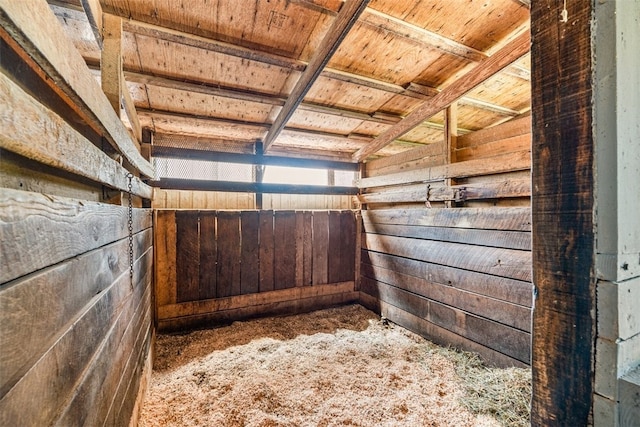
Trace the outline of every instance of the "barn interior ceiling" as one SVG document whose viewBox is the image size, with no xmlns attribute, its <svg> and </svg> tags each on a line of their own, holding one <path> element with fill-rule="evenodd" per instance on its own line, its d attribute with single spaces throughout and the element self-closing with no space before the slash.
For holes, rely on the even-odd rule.
<svg viewBox="0 0 640 427">
<path fill-rule="evenodd" d="M 171 145 L 178 134 L 183 148 L 225 147 L 225 151 L 253 152 L 256 142 L 262 142 L 265 153 L 359 162 L 373 156 L 389 156 L 421 145 L 443 142 L 444 108 L 457 101 L 459 135 L 492 126 L 530 112 L 529 0 L 210 0 L 100 0 L 105 16 L 122 17 L 122 60 L 124 76 L 142 126 L 155 131 L 155 145 Z M 102 40 L 92 28 L 101 22 L 89 19 L 85 12 L 95 0 L 51 0 L 49 4 L 98 80 L 100 76 Z"/>
</svg>

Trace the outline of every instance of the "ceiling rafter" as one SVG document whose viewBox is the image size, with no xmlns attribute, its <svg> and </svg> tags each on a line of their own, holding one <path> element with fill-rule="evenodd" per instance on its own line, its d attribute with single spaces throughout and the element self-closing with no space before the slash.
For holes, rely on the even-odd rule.
<svg viewBox="0 0 640 427">
<path fill-rule="evenodd" d="M 268 132 L 263 142 L 265 152 L 267 152 L 294 112 L 323 69 L 355 23 L 368 4 L 369 0 L 348 0 L 343 5 L 324 38 L 312 57 L 290 94 L 286 102 Z"/>
<path fill-rule="evenodd" d="M 375 153 L 389 144 L 399 137 L 420 124 L 463 96 L 484 81 L 529 52 L 530 46 L 530 32 L 524 32 L 492 55 L 481 62 L 473 69 L 452 83 L 432 98 L 413 111 L 402 121 L 390 128 L 374 139 L 371 143 L 354 153 L 354 159 L 360 161 Z"/>
</svg>

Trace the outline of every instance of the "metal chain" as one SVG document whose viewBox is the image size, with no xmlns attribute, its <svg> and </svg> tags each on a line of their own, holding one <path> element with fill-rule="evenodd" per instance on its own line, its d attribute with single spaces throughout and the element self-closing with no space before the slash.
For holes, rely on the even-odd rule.
<svg viewBox="0 0 640 427">
<path fill-rule="evenodd" d="M 127 174 L 128 184 L 128 234 L 129 256 L 129 270 L 130 286 L 132 290 L 134 286 L 133 282 L 134 270 L 134 260 L 133 237 L 133 229 L 132 206 L 132 182 L 133 174 L 129 173 Z"/>
</svg>

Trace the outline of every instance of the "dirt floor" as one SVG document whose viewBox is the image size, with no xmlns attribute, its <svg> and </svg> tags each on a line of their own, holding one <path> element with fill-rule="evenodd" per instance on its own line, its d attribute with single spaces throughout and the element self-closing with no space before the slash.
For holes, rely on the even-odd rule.
<svg viewBox="0 0 640 427">
<path fill-rule="evenodd" d="M 180 335 L 162 335 L 158 337 L 152 382 L 142 411 L 141 426 L 244 426 L 248 427 L 301 426 L 478 426 L 528 425 L 528 394 L 530 390 L 530 372 L 522 369 L 495 370 L 485 368 L 474 355 L 443 349 L 396 325 L 382 321 L 372 312 L 356 305 L 293 316 L 270 318 L 234 323 L 230 326 Z"/>
</svg>

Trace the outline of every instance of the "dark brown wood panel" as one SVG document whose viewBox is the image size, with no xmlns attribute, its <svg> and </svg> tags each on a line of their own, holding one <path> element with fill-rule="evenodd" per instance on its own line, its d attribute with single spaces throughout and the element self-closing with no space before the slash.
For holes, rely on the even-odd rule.
<svg viewBox="0 0 640 427">
<path fill-rule="evenodd" d="M 260 211 L 259 215 L 260 225 L 259 234 L 260 244 L 259 255 L 260 273 L 259 278 L 260 282 L 259 289 L 260 292 L 270 291 L 274 290 L 274 261 L 275 257 L 274 248 L 274 211 L 269 210 L 265 211 Z"/>
<path fill-rule="evenodd" d="M 507 207 L 503 208 L 476 208 L 454 209 L 399 209 L 367 210 L 362 212 L 363 223 L 384 224 L 413 225 L 483 229 L 525 231 L 531 231 L 531 209 L 523 207 Z"/>
<path fill-rule="evenodd" d="M 533 249 L 533 267 L 537 296 L 533 319 L 533 347 L 532 368 L 533 376 L 532 425 L 586 425 L 591 423 L 593 383 L 595 289 L 596 279 L 594 268 L 595 247 L 594 210 L 594 164 L 595 150 L 593 138 L 592 54 L 594 1 L 568 3 L 569 25 L 558 19 L 563 5 L 551 0 L 531 2 L 532 36 L 532 142 L 532 171 L 533 189 L 532 208 L 534 244 Z"/>
<path fill-rule="evenodd" d="M 531 233 L 520 231 L 490 230 L 445 227 L 425 226 L 399 225 L 377 224 L 366 223 L 364 228 L 365 232 L 395 236 L 460 243 L 483 246 L 523 250 L 531 251 Z"/>
<path fill-rule="evenodd" d="M 341 269 L 341 261 L 343 248 L 341 246 L 342 238 L 341 219 L 341 215 L 339 211 L 331 211 L 329 214 L 329 220 L 328 227 L 329 233 L 328 256 L 328 267 L 327 274 L 329 283 L 341 281 L 343 275 Z"/>
<path fill-rule="evenodd" d="M 217 267 L 217 290 L 216 297 L 220 298 L 240 294 L 240 212 L 218 212 L 217 225 L 218 258 Z"/>
<path fill-rule="evenodd" d="M 390 285 L 441 303 L 527 332 L 531 332 L 531 310 L 527 307 L 510 303 L 462 290 L 455 287 L 430 281 L 420 277 L 413 276 L 396 271 L 364 263 L 361 265 L 362 276 Z"/>
<path fill-rule="evenodd" d="M 306 210 L 303 214 L 303 264 L 303 286 L 312 285 L 313 246 L 312 238 L 313 230 L 312 226 L 313 224 L 312 219 L 313 221 L 312 213 Z"/>
<path fill-rule="evenodd" d="M 303 286 L 304 282 L 304 219 L 304 212 L 298 211 L 295 215 L 295 246 L 296 250 L 295 257 L 295 286 Z"/>
<path fill-rule="evenodd" d="M 433 241 L 372 234 L 364 234 L 363 248 L 383 253 L 388 253 L 408 258 L 415 259 L 437 264 L 490 274 L 495 276 L 504 277 L 525 281 L 531 281 L 531 253 L 527 251 L 520 251 L 508 249 L 475 246 L 455 243 Z"/>
<path fill-rule="evenodd" d="M 200 249 L 199 288 L 199 299 L 207 299 L 216 297 L 217 275 L 217 248 L 216 225 L 216 212 L 206 212 L 202 211 L 200 214 Z"/>
<path fill-rule="evenodd" d="M 425 298 L 390 285 L 367 278 L 363 278 L 361 284 L 362 290 L 368 294 L 437 325 L 488 347 L 496 351 L 525 363 L 529 363 L 530 355 L 530 334 L 487 319 L 482 318 L 463 311 Z"/>
<path fill-rule="evenodd" d="M 276 211 L 274 217 L 274 248 L 275 252 L 274 271 L 274 289 L 285 289 L 295 286 L 296 251 L 296 241 L 295 237 L 296 221 L 295 211 Z"/>
<path fill-rule="evenodd" d="M 327 283 L 328 279 L 328 256 L 329 234 L 329 216 L 328 212 L 316 211 L 313 215 L 313 261 L 312 282 L 314 285 Z"/>
<path fill-rule="evenodd" d="M 533 286 L 531 282 L 521 281 L 452 267 L 444 266 L 382 253 L 362 251 L 362 263 L 380 267 L 408 275 L 426 279 L 432 282 L 452 287 L 530 308 L 532 306 Z"/>
<path fill-rule="evenodd" d="M 340 245 L 341 249 L 340 268 L 340 272 L 339 281 L 343 281 L 354 280 L 355 273 L 356 253 L 356 222 L 355 213 L 352 211 L 344 211 L 340 213 L 340 224 L 341 234 Z"/>
<path fill-rule="evenodd" d="M 177 302 L 193 301 L 199 299 L 199 264 L 200 252 L 198 211 L 176 211 L 176 257 L 177 281 L 176 298 Z"/>
<path fill-rule="evenodd" d="M 259 256 L 259 236 L 260 220 L 258 211 L 243 211 L 241 214 L 241 269 L 240 278 L 241 282 L 240 289 L 241 294 L 255 293 L 259 291 L 259 275 L 260 271 Z"/>
</svg>

